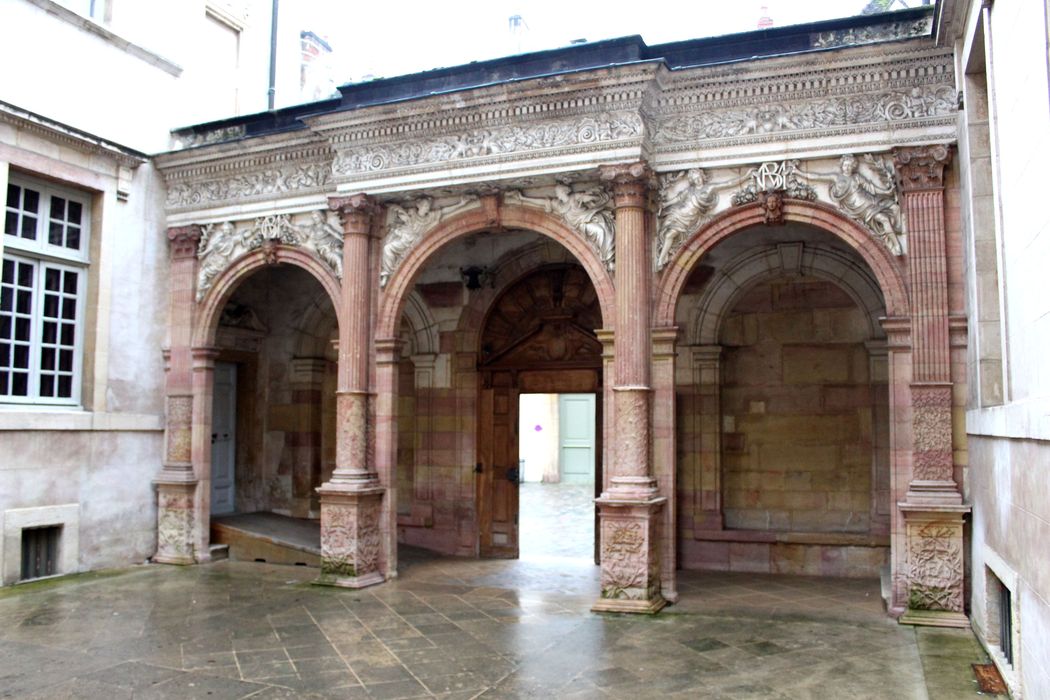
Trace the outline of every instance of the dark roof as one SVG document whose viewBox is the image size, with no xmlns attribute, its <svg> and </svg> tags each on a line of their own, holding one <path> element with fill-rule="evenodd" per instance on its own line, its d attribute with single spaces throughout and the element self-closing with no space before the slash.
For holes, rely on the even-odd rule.
<svg viewBox="0 0 1050 700">
<path fill-rule="evenodd" d="M 827 50 L 821 47 L 814 48 L 813 36 L 833 32 L 844 32 L 893 23 L 910 23 L 932 15 L 935 8 L 927 6 L 881 14 L 857 16 L 721 36 L 648 46 L 638 35 L 572 45 L 555 49 L 494 59 L 400 76 L 339 86 L 339 96 L 326 100 L 177 129 L 174 133 L 181 135 L 201 134 L 234 127 L 243 127 L 243 137 L 249 137 L 303 128 L 302 117 L 347 110 L 552 75 L 572 73 L 640 62 L 661 61 L 671 70 L 675 70 L 789 54 Z"/>
</svg>

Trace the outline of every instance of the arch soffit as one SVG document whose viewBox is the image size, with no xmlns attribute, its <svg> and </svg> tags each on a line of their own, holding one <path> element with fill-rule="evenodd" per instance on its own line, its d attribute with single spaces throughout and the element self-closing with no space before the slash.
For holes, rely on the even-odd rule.
<svg viewBox="0 0 1050 700">
<path fill-rule="evenodd" d="M 410 353 L 414 355 L 434 354 L 438 353 L 440 346 L 437 325 L 429 308 L 417 291 L 413 290 L 406 296 L 402 317 L 406 321 L 411 333 Z"/>
<path fill-rule="evenodd" d="M 552 239 L 566 248 L 587 273 L 597 293 L 604 323 L 608 325 L 614 317 L 615 292 L 612 276 L 604 266 L 593 248 L 580 236 L 558 219 L 538 209 L 522 206 L 501 206 L 497 219 L 484 209 L 474 209 L 449 218 L 425 233 L 421 239 L 409 252 L 389 280 L 381 296 L 376 338 L 396 337 L 400 317 L 415 279 L 427 263 L 444 245 L 464 236 L 495 228 L 528 230 Z"/>
<path fill-rule="evenodd" d="M 706 287 L 692 316 L 694 332 L 692 340 L 699 345 L 716 345 L 723 321 L 742 295 L 758 283 L 778 277 L 787 272 L 797 271 L 835 283 L 848 295 L 865 315 L 871 338 L 882 338 L 885 334 L 877 319 L 886 312 L 877 281 L 867 271 L 839 251 L 819 245 L 788 244 L 765 246 L 745 251 L 726 263 Z M 801 249 L 797 266 L 786 266 L 782 248 L 799 245 Z"/>
<path fill-rule="evenodd" d="M 289 264 L 304 270 L 320 283 L 332 305 L 337 321 L 342 317 L 340 310 L 340 282 L 322 262 L 312 255 L 296 248 L 280 245 L 273 249 L 252 251 L 236 260 L 220 273 L 198 306 L 192 343 L 196 347 L 209 347 L 214 344 L 220 315 L 224 306 L 239 284 L 257 270 L 276 264 Z"/>
<path fill-rule="evenodd" d="M 909 312 L 907 289 L 900 261 L 863 227 L 824 204 L 791 200 L 784 202 L 784 219 L 790 222 L 810 225 L 830 233 L 847 243 L 864 261 L 872 273 L 884 300 L 887 316 L 907 316 Z M 676 308 L 686 281 L 698 263 L 715 245 L 741 230 L 765 223 L 761 204 L 755 203 L 726 212 L 701 227 L 682 247 L 659 278 L 653 326 L 673 326 Z"/>
</svg>

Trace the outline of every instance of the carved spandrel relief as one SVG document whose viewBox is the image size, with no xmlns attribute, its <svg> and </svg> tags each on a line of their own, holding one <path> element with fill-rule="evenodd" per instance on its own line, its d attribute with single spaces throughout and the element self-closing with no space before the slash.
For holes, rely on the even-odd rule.
<svg viewBox="0 0 1050 700">
<path fill-rule="evenodd" d="M 204 226 L 198 250 L 199 263 L 196 300 L 201 301 L 212 286 L 216 277 L 234 261 L 248 252 L 278 244 L 301 247 L 313 253 L 341 279 L 343 238 L 341 230 L 334 222 L 332 213 L 322 210 L 309 213 L 299 224 L 293 221 L 291 215 L 285 214 L 265 216 L 239 226 L 229 222 Z"/>
<path fill-rule="evenodd" d="M 381 257 L 380 286 L 384 288 L 389 279 L 407 254 L 422 238 L 425 232 L 448 217 L 478 204 L 479 200 L 478 195 L 466 194 L 455 200 L 442 202 L 429 196 L 424 196 L 401 203 L 388 203 L 387 208 L 387 233 L 383 240 Z"/>
<path fill-rule="evenodd" d="M 615 265 L 615 244 L 614 223 L 615 219 L 612 198 L 604 188 L 598 185 L 585 185 L 575 186 L 564 183 L 557 183 L 550 194 L 546 191 L 529 194 L 520 190 L 508 190 L 504 192 L 503 201 L 508 204 L 521 204 L 538 207 L 549 213 L 557 214 L 575 231 L 579 234 L 595 249 L 606 268 L 612 271 Z"/>
<path fill-rule="evenodd" d="M 829 182 L 829 194 L 834 203 L 849 216 L 863 224 L 896 255 L 903 254 L 904 219 L 899 202 L 893 165 L 885 159 L 871 154 L 864 154 L 860 160 L 850 154 L 845 154 L 839 160 L 839 172 L 830 174 L 812 173 L 808 175 L 811 180 Z"/>
<path fill-rule="evenodd" d="M 575 120 L 511 125 L 489 129 L 480 129 L 433 138 L 425 138 L 388 144 L 363 146 L 342 151 L 337 155 L 332 170 L 340 176 L 467 159 L 516 153 L 526 151 L 592 144 L 640 137 L 644 129 L 641 116 L 636 113 L 607 113 L 583 117 Z"/>
<path fill-rule="evenodd" d="M 795 160 L 762 163 L 743 170 L 691 170 L 666 173 L 660 176 L 660 198 L 655 253 L 656 269 L 663 269 L 685 242 L 705 223 L 732 206 L 741 206 L 758 202 L 763 204 L 765 222 L 769 225 L 783 224 L 785 200 L 824 201 L 863 225 L 896 255 L 904 254 L 905 224 L 892 164 L 884 157 L 867 154 L 858 157 L 848 153 L 839 159 L 837 171 L 828 161 L 806 162 Z"/>
<path fill-rule="evenodd" d="M 277 195 L 289 192 L 322 188 L 328 183 L 331 173 L 329 163 L 292 164 L 277 168 L 270 168 L 256 172 L 192 182 L 175 182 L 168 187 L 167 207 L 177 209 L 232 199 L 247 199 L 260 196 Z"/>
</svg>

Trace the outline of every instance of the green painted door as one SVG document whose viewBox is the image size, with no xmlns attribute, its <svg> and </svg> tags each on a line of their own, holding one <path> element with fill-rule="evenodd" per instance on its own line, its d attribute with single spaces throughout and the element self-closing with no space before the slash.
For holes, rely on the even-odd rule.
<svg viewBox="0 0 1050 700">
<path fill-rule="evenodd" d="M 559 460 L 562 483 L 590 484 L 594 482 L 595 431 L 595 394 L 561 394 L 559 398 Z"/>
</svg>

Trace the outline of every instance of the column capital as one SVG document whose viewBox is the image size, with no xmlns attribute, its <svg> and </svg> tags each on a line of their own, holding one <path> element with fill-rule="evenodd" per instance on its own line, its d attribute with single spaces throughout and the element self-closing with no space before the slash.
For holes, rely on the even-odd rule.
<svg viewBox="0 0 1050 700">
<path fill-rule="evenodd" d="M 600 166 L 599 171 L 600 180 L 607 183 L 611 183 L 614 196 L 614 203 L 616 208 L 628 207 L 645 208 L 647 201 L 647 197 L 654 175 L 647 163 L 640 161 L 633 163 Z"/>
<path fill-rule="evenodd" d="M 344 235 L 355 234 L 366 235 L 370 233 L 373 220 L 379 209 L 379 205 L 373 197 L 363 193 L 346 196 L 333 196 L 328 199 L 329 208 L 337 213 L 343 226 Z"/>
<path fill-rule="evenodd" d="M 899 147 L 893 150 L 893 157 L 899 185 L 903 193 L 909 192 L 944 189 L 944 169 L 951 161 L 952 154 L 951 147 L 945 144 L 933 144 L 935 145 Z"/>
<path fill-rule="evenodd" d="M 220 353 L 219 349 L 214 347 L 193 347 L 191 351 L 193 362 L 193 370 L 200 370 L 213 369 L 216 361 Z"/>
<path fill-rule="evenodd" d="M 167 235 L 173 259 L 196 258 L 198 246 L 202 233 L 202 226 L 195 224 L 171 227 L 167 227 Z"/>
</svg>

